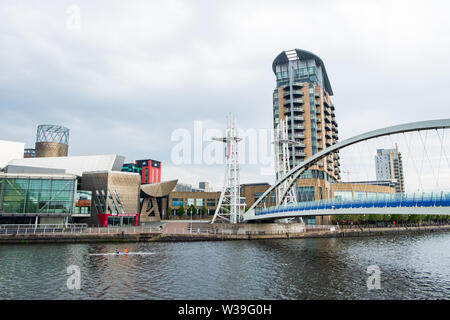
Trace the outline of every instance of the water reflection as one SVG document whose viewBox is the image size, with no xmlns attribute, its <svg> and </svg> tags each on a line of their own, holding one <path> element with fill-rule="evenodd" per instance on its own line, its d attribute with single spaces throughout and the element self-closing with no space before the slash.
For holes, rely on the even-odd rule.
<svg viewBox="0 0 450 320">
<path fill-rule="evenodd" d="M 4 245 L 0 247 L 0 298 L 5 299 L 418 299 L 450 299 L 450 233 L 373 238 L 292 239 L 286 240 L 166 243 L 88 244 L 23 245 Z M 78 291 L 68 290 L 66 284 L 68 278 L 67 269 L 69 265 L 80 265 L 82 277 L 82 289 Z M 378 265 L 381 270 L 381 290 L 367 290 L 366 283 L 368 275 L 366 271 L 369 265 Z M 122 253 L 126 248 L 131 252 L 153 252 L 153 255 L 106 256 L 88 255 L 94 253 L 113 253 L 117 247 Z"/>
</svg>

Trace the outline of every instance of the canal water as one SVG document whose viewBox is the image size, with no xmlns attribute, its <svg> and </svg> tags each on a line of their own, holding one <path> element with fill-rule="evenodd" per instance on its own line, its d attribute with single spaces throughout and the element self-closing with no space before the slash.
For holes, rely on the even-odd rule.
<svg viewBox="0 0 450 320">
<path fill-rule="evenodd" d="M 56 244 L 0 245 L 0 299 L 229 299 L 450 299 L 450 233 L 433 233 L 420 235 L 407 235 L 364 238 L 346 238 L 203 242 L 103 244 Z M 376 265 L 380 271 L 380 289 L 367 289 L 367 279 L 376 275 L 367 272 L 368 267 Z M 74 284 L 67 268 L 72 265 L 78 266 L 80 271 L 80 289 L 68 289 L 67 282 Z M 98 255 L 112 253 L 117 249 L 121 251 L 142 252 L 147 254 L 126 256 Z"/>
</svg>

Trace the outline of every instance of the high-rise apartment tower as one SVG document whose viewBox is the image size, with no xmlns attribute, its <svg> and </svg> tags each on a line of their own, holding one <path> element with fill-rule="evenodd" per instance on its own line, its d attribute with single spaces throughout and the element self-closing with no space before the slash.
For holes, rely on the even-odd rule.
<svg viewBox="0 0 450 320">
<path fill-rule="evenodd" d="M 336 143 L 338 139 L 338 127 L 335 116 L 335 108 L 330 98 L 333 94 L 330 82 L 323 61 L 313 53 L 304 50 L 296 49 L 281 52 L 273 62 L 272 69 L 276 76 L 276 87 L 273 93 L 273 113 L 274 129 L 278 128 L 281 119 L 286 120 L 289 138 L 298 142 L 290 147 L 290 167 L 292 168 L 313 155 Z M 304 173 L 297 182 L 298 201 L 306 201 L 330 198 L 330 183 L 340 181 L 339 154 L 335 153 L 321 160 Z"/>
</svg>

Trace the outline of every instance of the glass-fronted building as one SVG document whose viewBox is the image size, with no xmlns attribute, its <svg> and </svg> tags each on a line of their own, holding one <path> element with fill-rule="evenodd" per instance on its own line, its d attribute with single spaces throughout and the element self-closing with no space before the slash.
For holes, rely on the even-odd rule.
<svg viewBox="0 0 450 320">
<path fill-rule="evenodd" d="M 0 173 L 0 216 L 18 217 L 23 216 L 48 216 L 63 217 L 72 215 L 74 211 L 77 183 L 76 176 L 72 175 L 49 175 L 27 174 L 12 174 Z"/>
</svg>

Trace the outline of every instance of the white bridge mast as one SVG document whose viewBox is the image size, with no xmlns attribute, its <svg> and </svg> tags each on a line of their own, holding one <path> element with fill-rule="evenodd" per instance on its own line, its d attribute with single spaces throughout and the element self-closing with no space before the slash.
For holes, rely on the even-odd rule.
<svg viewBox="0 0 450 320">
<path fill-rule="evenodd" d="M 227 118 L 227 128 L 226 137 L 220 138 L 214 138 L 213 140 L 222 142 L 226 144 L 226 160 L 227 164 L 224 183 L 219 201 L 212 222 L 213 224 L 217 218 L 220 218 L 234 224 L 240 222 L 242 214 L 244 213 L 245 207 L 245 203 L 244 198 L 241 198 L 240 193 L 240 177 L 239 166 L 238 147 L 237 143 L 243 139 L 237 136 L 236 121 L 231 112 Z"/>
<path fill-rule="evenodd" d="M 274 134 L 275 160 L 276 180 L 283 178 L 291 170 L 289 160 L 290 153 L 289 148 L 290 145 L 298 144 L 299 143 L 293 140 L 289 140 L 286 122 L 285 120 L 280 120 L 278 128 L 275 129 Z M 289 203 L 294 203 L 298 201 L 296 196 L 295 189 L 291 188 L 288 192 L 286 196 L 282 202 L 281 197 L 285 193 L 288 188 L 289 183 L 291 182 L 291 178 L 289 178 L 276 189 L 276 205 L 285 205 Z"/>
</svg>

